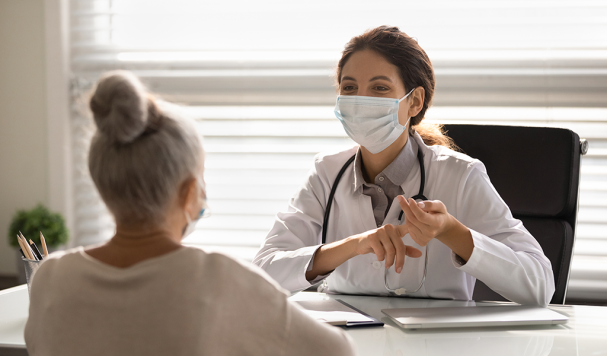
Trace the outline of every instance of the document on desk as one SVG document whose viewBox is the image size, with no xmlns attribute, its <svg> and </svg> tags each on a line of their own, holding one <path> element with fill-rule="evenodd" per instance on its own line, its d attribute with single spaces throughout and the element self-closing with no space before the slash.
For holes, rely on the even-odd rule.
<svg viewBox="0 0 607 356">
<path fill-rule="evenodd" d="M 295 301 L 295 304 L 299 306 L 306 314 L 317 320 L 331 325 L 342 326 L 360 326 L 383 325 L 382 322 L 367 315 L 346 303 L 338 299 L 325 299 L 323 300 L 313 300 Z"/>
</svg>

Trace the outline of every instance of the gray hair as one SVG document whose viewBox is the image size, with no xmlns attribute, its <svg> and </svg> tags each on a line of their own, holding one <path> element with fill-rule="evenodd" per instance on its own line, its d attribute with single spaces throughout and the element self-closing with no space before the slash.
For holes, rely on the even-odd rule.
<svg viewBox="0 0 607 356">
<path fill-rule="evenodd" d="M 93 180 L 102 198 L 118 222 L 132 220 L 162 222 L 168 206 L 177 195 L 179 187 L 187 178 L 196 177 L 204 162 L 201 139 L 197 132 L 194 121 L 180 114 L 175 107 L 150 96 L 138 78 L 128 71 L 113 71 L 104 74 L 99 80 L 90 100 L 90 104 L 97 130 L 92 140 L 89 153 L 89 169 Z"/>
</svg>

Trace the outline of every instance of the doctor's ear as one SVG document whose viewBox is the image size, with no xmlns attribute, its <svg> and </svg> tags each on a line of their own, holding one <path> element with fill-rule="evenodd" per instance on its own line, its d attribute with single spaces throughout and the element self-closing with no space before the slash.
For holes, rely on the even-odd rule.
<svg viewBox="0 0 607 356">
<path fill-rule="evenodd" d="M 411 94 L 409 98 L 409 105 L 408 116 L 412 118 L 419 114 L 423 107 L 425 96 L 425 91 L 422 86 L 418 86 Z"/>
</svg>

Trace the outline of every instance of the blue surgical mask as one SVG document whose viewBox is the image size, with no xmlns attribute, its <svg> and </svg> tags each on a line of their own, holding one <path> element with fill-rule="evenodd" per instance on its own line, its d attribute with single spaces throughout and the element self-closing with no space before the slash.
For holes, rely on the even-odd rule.
<svg viewBox="0 0 607 356">
<path fill-rule="evenodd" d="M 399 123 L 398 116 L 399 104 L 412 93 L 415 87 L 410 92 L 400 99 L 362 96 L 355 96 L 341 95 L 337 97 L 334 113 L 341 123 L 350 138 L 374 154 L 381 152 L 391 145 L 402 133 L 405 129 L 410 119 L 408 119 L 404 126 Z"/>
</svg>

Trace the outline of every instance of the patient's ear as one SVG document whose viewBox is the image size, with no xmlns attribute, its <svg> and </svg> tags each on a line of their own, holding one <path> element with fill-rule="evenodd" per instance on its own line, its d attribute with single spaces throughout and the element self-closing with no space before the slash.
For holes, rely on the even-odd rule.
<svg viewBox="0 0 607 356">
<path fill-rule="evenodd" d="M 184 210 L 191 215 L 191 210 L 194 210 L 198 200 L 197 194 L 198 195 L 196 179 L 191 177 L 184 181 L 181 185 L 179 189 L 178 196 L 178 204 L 180 208 Z"/>
</svg>

